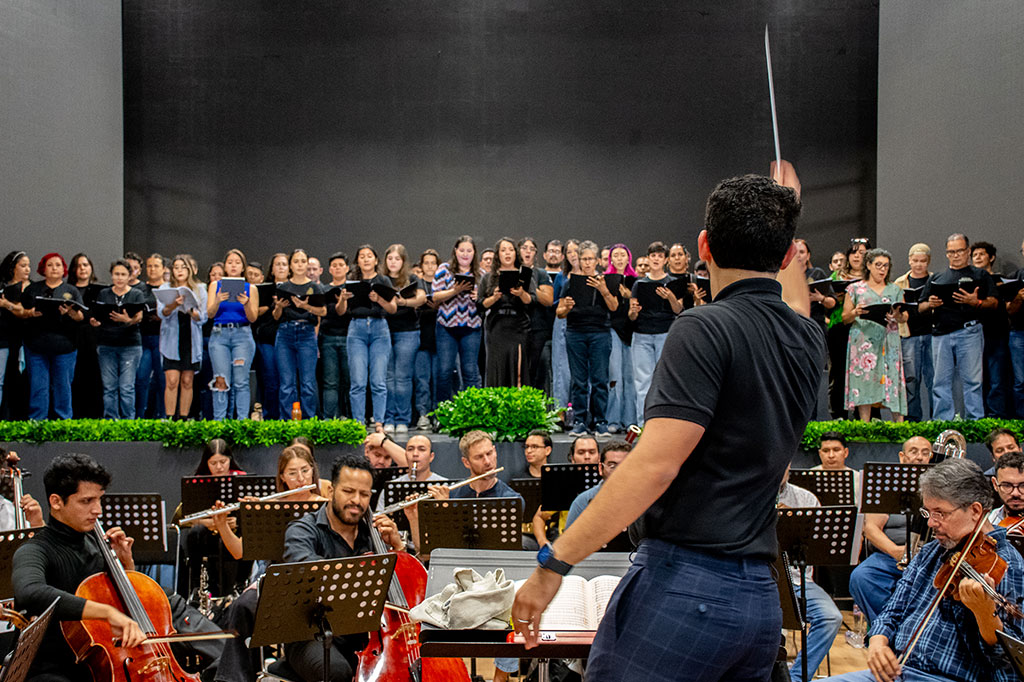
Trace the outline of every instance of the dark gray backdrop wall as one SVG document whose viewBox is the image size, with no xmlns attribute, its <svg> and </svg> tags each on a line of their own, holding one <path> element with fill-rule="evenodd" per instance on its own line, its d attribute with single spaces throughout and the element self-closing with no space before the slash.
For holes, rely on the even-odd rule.
<svg viewBox="0 0 1024 682">
<path fill-rule="evenodd" d="M 878 240 L 890 246 L 902 273 L 908 247 L 916 241 L 927 241 L 933 249 L 933 264 L 940 268 L 949 266 L 943 254 L 945 237 L 954 232 L 964 232 L 973 240 L 987 240 L 998 246 L 999 270 L 1008 272 L 1021 265 L 1022 216 L 1024 212 L 1024 165 L 1019 161 L 1024 144 L 1024 128 L 1020 124 L 1024 103 L 1024 61 L 1020 37 L 1024 31 L 1024 4 L 1016 0 L 976 0 L 969 2 L 934 2 L 926 0 L 883 3 L 880 15 L 878 133 Z"/>
<path fill-rule="evenodd" d="M 126 245 L 139 251 L 192 251 L 205 265 L 236 245 L 263 261 L 273 252 L 303 246 L 319 257 L 369 241 L 380 248 L 401 241 L 415 254 L 429 246 L 448 254 L 457 235 L 471 233 L 490 246 L 499 236 L 582 237 L 643 247 L 653 239 L 681 240 L 694 248 L 707 194 L 722 177 L 766 170 L 773 153 L 763 50 L 763 27 L 771 23 L 783 155 L 797 163 L 806 190 L 802 232 L 814 245 L 820 264 L 852 235 L 874 236 L 875 146 L 878 8 L 871 0 L 830 3 L 827 9 L 812 0 L 661 3 L 623 0 L 584 3 L 458 0 L 359 3 L 312 0 L 257 4 L 247 0 L 186 0 L 168 4 L 124 0 L 125 91 Z"/>
<path fill-rule="evenodd" d="M 58 251 L 68 259 L 78 250 L 88 250 L 100 270 L 122 251 L 124 205 L 121 18 L 120 3 L 59 0 L 0 0 L 0 169 L 0 259 L 10 250 L 25 250 L 34 263 L 46 252 Z"/>
</svg>

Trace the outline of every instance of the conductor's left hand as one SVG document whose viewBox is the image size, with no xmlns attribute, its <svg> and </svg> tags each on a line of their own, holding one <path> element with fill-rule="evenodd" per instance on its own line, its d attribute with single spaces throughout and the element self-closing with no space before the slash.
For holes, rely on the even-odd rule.
<svg viewBox="0 0 1024 682">
<path fill-rule="evenodd" d="M 561 584 L 562 577 L 550 570 L 538 567 L 527 581 L 517 592 L 512 609 L 512 620 L 515 630 L 524 636 L 526 649 L 536 647 L 538 642 L 540 617 L 557 592 Z"/>
</svg>

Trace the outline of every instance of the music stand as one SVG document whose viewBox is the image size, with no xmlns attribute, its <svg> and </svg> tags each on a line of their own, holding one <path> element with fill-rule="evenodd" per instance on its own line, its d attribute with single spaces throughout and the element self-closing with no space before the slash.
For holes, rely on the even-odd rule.
<svg viewBox="0 0 1024 682">
<path fill-rule="evenodd" d="M 1001 630 L 996 630 L 997 637 L 1007 653 L 1013 667 L 1020 679 L 1024 680 L 1024 642 L 1012 636 Z"/>
<path fill-rule="evenodd" d="M 541 507 L 547 511 L 557 511 L 568 510 L 577 496 L 585 490 L 597 485 L 601 480 L 599 464 L 547 464 L 542 466 Z"/>
<path fill-rule="evenodd" d="M 13 650 L 6 659 L 5 664 L 0 672 L 0 682 L 24 682 L 52 618 L 55 607 L 59 600 L 59 596 L 34 620 L 19 633 Z"/>
<path fill-rule="evenodd" d="M 524 500 L 525 514 L 523 515 L 531 518 L 538 508 L 542 506 L 542 480 L 538 478 L 529 477 L 531 478 L 518 478 L 512 479 L 509 483 L 510 487 L 522 496 Z"/>
<path fill-rule="evenodd" d="M 252 635 L 249 644 L 250 648 L 315 639 L 323 644 L 324 682 L 329 682 L 331 649 L 334 636 L 369 632 L 380 629 L 381 618 L 396 563 L 396 554 L 388 553 L 335 559 L 271 565 L 262 579 Z"/>
<path fill-rule="evenodd" d="M 903 514 L 906 518 L 906 556 L 909 561 L 912 549 L 912 541 L 911 534 L 914 520 L 922 503 L 919 491 L 919 479 L 921 475 L 935 465 L 925 464 L 866 462 L 863 469 L 863 497 L 861 509 L 863 513 Z"/>
<path fill-rule="evenodd" d="M 858 510 L 856 506 L 838 506 L 784 508 L 777 511 L 778 517 L 777 532 L 779 548 L 790 556 L 801 577 L 799 595 L 800 613 L 807 614 L 806 585 L 806 566 L 850 565 L 853 561 L 856 542 Z M 801 656 L 805 682 L 810 678 L 811 672 L 807 670 L 807 629 L 801 628 Z"/>
<path fill-rule="evenodd" d="M 854 483 L 854 470 L 790 469 L 789 483 L 808 490 L 814 494 L 822 505 L 830 506 L 841 505 L 857 505 Z"/>
<path fill-rule="evenodd" d="M 386 482 L 382 495 L 384 508 L 406 500 L 409 495 L 419 495 L 427 492 L 428 485 L 442 485 L 452 482 L 447 479 L 430 481 L 398 481 L 393 479 Z M 400 511 L 393 514 L 392 518 L 398 531 L 411 531 L 405 514 Z"/>
<path fill-rule="evenodd" d="M 20 530 L 0 533 L 0 597 L 14 597 L 14 590 L 12 582 L 13 557 L 17 549 L 29 538 L 35 534 L 36 528 L 27 528 Z"/>
<path fill-rule="evenodd" d="M 427 555 L 435 548 L 492 549 L 515 550 L 521 549 L 522 517 L 521 500 L 517 498 L 481 498 L 477 499 L 426 500 L 419 503 L 420 545 L 420 554 Z"/>
<path fill-rule="evenodd" d="M 263 497 L 276 492 L 276 477 L 259 475 L 229 475 L 225 476 L 189 476 L 181 478 L 181 499 L 182 515 L 186 516 L 212 508 L 217 499 L 229 504 L 244 496 Z"/>
<path fill-rule="evenodd" d="M 269 562 L 279 562 L 283 559 L 285 531 L 290 523 L 308 513 L 317 511 L 324 503 L 323 501 L 301 501 L 274 500 L 262 502 L 241 502 L 239 512 L 239 524 L 243 537 L 243 551 L 242 560 L 265 560 Z"/>
<path fill-rule="evenodd" d="M 102 497 L 104 522 L 107 527 L 120 526 L 127 536 L 133 538 L 132 552 L 136 561 L 142 563 L 158 563 L 164 560 L 167 550 L 165 515 L 165 506 L 160 493 L 107 493 Z"/>
<path fill-rule="evenodd" d="M 379 499 L 388 481 L 408 473 L 408 468 L 393 466 L 380 469 L 374 469 L 373 474 L 372 493 L 370 503 L 370 509 L 375 509 Z"/>
</svg>

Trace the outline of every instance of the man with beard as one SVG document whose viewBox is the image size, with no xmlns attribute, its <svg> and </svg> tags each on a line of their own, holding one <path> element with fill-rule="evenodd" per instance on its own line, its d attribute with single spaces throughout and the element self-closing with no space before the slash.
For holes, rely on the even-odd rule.
<svg viewBox="0 0 1024 682">
<path fill-rule="evenodd" d="M 941 680 L 957 680 L 963 682 L 1007 682 L 1017 678 L 996 636 L 997 629 L 1020 639 L 1024 630 L 1018 620 L 1003 616 L 980 583 L 970 578 L 954 580 L 951 587 L 957 592 L 958 600 L 946 597 L 941 600 L 916 644 L 902 665 L 898 657 L 906 651 L 931 607 L 936 591 L 933 584 L 938 571 L 951 557 L 952 551 L 971 538 L 977 528 L 995 542 L 995 551 L 1007 564 L 1006 573 L 994 589 L 1014 604 L 1024 593 L 1024 561 L 1006 539 L 1006 530 L 992 525 L 986 517 L 992 502 L 990 483 L 976 463 L 965 459 L 952 459 L 939 463 L 920 477 L 920 490 L 923 502 L 922 512 L 934 534 L 935 540 L 925 545 L 909 564 L 890 599 L 869 632 L 868 663 L 870 669 L 827 678 L 844 682 L 890 682 L 898 678 L 906 682 Z"/>
<path fill-rule="evenodd" d="M 1024 454 L 1018 450 L 1009 452 L 998 459 L 995 464 L 995 472 L 991 481 L 1003 505 L 993 510 L 989 516 L 989 522 L 994 525 L 1007 527 L 1024 519 Z"/>
<path fill-rule="evenodd" d="M 353 454 L 345 454 L 337 458 L 333 464 L 331 477 L 333 488 L 331 499 L 316 512 L 308 514 L 290 524 L 285 534 L 284 562 L 300 562 L 349 557 L 373 552 L 370 531 L 364 517 L 370 503 L 373 479 L 373 468 L 365 457 Z M 296 673 L 307 682 L 323 681 L 323 652 L 321 643 L 314 641 L 290 643 L 285 648 L 287 660 Z M 357 664 L 356 652 L 366 644 L 365 636 L 358 635 L 333 638 L 335 651 L 331 658 L 329 679 L 338 682 L 352 680 Z M 382 539 L 396 551 L 404 551 L 404 546 L 393 521 L 386 517 L 380 517 L 374 521 Z"/>
</svg>

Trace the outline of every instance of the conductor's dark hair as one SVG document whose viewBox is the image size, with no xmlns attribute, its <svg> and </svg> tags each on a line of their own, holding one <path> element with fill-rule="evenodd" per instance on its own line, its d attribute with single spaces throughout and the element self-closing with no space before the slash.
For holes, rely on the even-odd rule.
<svg viewBox="0 0 1024 682">
<path fill-rule="evenodd" d="M 801 205 L 792 189 L 778 184 L 770 178 L 758 175 L 747 175 L 722 181 L 711 194 L 707 202 L 705 222 L 708 246 L 717 265 L 722 268 L 751 270 L 758 272 L 775 272 L 780 269 L 784 258 L 793 241 Z"/>
<path fill-rule="evenodd" d="M 841 443 L 843 447 L 847 447 L 847 442 L 846 438 L 843 434 L 836 431 L 827 431 L 822 434 L 819 441 L 819 445 L 827 441 L 837 441 Z"/>
<path fill-rule="evenodd" d="M 986 437 L 984 442 L 991 455 L 992 453 L 993 455 L 994 443 L 996 439 L 1002 436 L 1009 436 L 1013 438 L 1015 442 L 1019 444 L 1019 438 L 1016 433 L 1009 429 L 1001 427 L 997 427 L 990 431 Z"/>
<path fill-rule="evenodd" d="M 1014 469 L 1021 473 L 1024 473 L 1024 453 L 1015 451 L 1011 451 L 999 458 L 996 462 L 994 467 L 996 475 L 1002 469 Z"/>
<path fill-rule="evenodd" d="M 337 457 L 332 464 L 331 475 L 331 480 L 332 484 L 337 484 L 342 469 L 347 467 L 353 469 L 364 470 L 373 476 L 374 470 L 370 462 L 363 453 L 345 453 Z"/>
<path fill-rule="evenodd" d="M 81 482 L 95 483 L 105 490 L 109 485 L 112 479 L 110 473 L 92 458 L 87 455 L 74 453 L 69 453 L 55 458 L 45 472 L 43 480 L 47 497 L 55 494 L 65 501 L 73 494 L 77 492 Z"/>
</svg>

